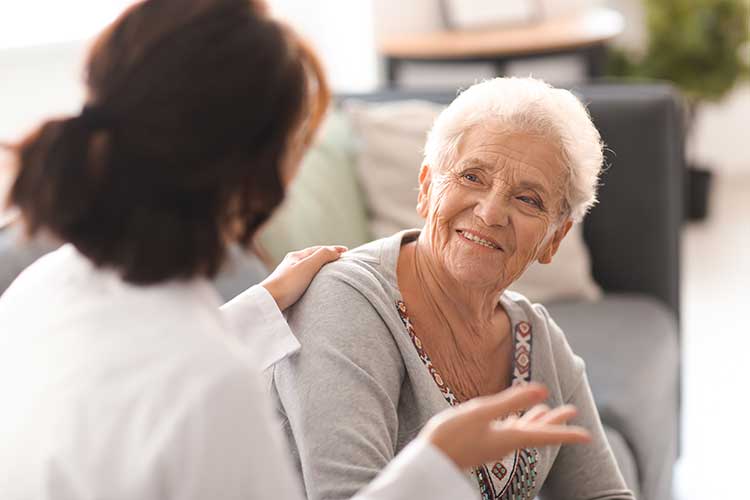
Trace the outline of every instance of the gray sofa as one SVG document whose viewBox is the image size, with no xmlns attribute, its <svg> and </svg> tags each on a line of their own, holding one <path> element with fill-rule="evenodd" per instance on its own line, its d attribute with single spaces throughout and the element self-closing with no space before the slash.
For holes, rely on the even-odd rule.
<svg viewBox="0 0 750 500">
<path fill-rule="evenodd" d="M 645 500 L 665 500 L 671 498 L 672 470 L 677 456 L 680 382 L 679 371 L 679 281 L 683 156 L 679 101 L 671 88 L 664 85 L 629 85 L 595 84 L 572 88 L 586 102 L 606 144 L 609 167 L 603 175 L 599 203 L 584 222 L 584 236 L 591 254 L 594 277 L 605 292 L 604 299 L 594 303 L 558 303 L 546 304 L 553 317 L 563 328 L 573 348 L 586 362 L 593 392 L 610 441 L 627 481 L 638 497 Z M 12 242 L 13 229 L 0 232 L 0 294 L 11 278 L 34 258 L 52 247 L 51 243 L 20 246 Z M 229 265 L 216 282 L 223 297 L 229 298 L 261 278 L 265 272 L 258 260 L 235 251 Z M 387 91 L 355 97 L 371 101 L 421 98 L 441 103 L 450 103 L 456 92 Z"/>
<path fill-rule="evenodd" d="M 632 463 L 636 477 L 629 481 L 644 500 L 671 499 L 673 468 L 679 448 L 680 369 L 680 242 L 683 207 L 684 166 L 680 102 L 671 87 L 599 85 L 579 88 L 610 151 L 607 157 L 611 166 L 605 174 L 600 192 L 600 202 L 583 223 L 585 238 L 591 252 L 594 277 L 607 293 L 599 304 L 551 304 L 548 309 L 565 331 L 574 349 L 585 359 L 594 394 L 613 447 L 628 446 L 617 456 L 625 473 Z"/>
</svg>

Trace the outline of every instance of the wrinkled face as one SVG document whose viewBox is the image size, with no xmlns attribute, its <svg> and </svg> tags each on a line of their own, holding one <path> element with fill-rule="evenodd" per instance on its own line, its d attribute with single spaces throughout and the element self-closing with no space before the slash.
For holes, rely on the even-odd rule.
<svg viewBox="0 0 750 500">
<path fill-rule="evenodd" d="M 549 262 L 572 223 L 562 216 L 564 209 L 564 187 L 567 180 L 557 145 L 542 137 L 524 134 L 503 134 L 489 126 L 476 126 L 464 134 L 453 162 L 440 168 L 424 165 L 420 173 L 420 190 L 417 210 L 426 220 L 424 237 L 430 242 L 432 252 L 442 265 L 442 269 L 463 285 L 504 289 L 519 277 L 533 261 Z"/>
</svg>

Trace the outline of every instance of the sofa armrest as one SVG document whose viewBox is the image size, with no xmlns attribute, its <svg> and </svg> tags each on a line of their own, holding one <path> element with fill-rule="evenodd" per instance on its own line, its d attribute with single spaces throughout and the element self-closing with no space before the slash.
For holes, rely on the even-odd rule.
<svg viewBox="0 0 750 500">
<path fill-rule="evenodd" d="M 549 304 L 547 308 L 551 316 L 562 329 L 574 352 L 584 359 L 591 387 L 603 424 L 617 431 L 630 448 L 637 467 L 639 498 L 647 500 L 671 499 L 673 467 L 679 452 L 680 418 L 680 354 L 676 319 L 670 309 L 660 301 L 640 294 L 608 294 L 599 302 L 574 302 Z"/>
</svg>

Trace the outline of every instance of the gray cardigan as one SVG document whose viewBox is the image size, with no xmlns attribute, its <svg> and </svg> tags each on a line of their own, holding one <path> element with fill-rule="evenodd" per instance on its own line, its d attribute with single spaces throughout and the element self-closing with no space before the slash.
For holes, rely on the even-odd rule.
<svg viewBox="0 0 750 500">
<path fill-rule="evenodd" d="M 303 478 L 308 499 L 347 499 L 371 481 L 420 430 L 430 417 L 450 406 L 415 347 L 395 304 L 402 299 L 397 284 L 396 268 L 402 240 L 415 238 L 420 231 L 411 230 L 369 243 L 344 255 L 340 260 L 324 267 L 300 301 L 288 312 L 288 323 L 303 345 L 301 351 L 275 365 L 273 375 L 273 389 L 295 459 Z M 533 304 L 517 293 L 505 292 L 501 299 L 516 332 L 520 324 L 531 329 L 530 379 L 544 384 L 550 389 L 549 405 L 575 404 L 580 412 L 574 422 L 590 430 L 594 441 L 589 444 L 524 450 L 504 459 L 495 471 L 498 480 L 502 469 L 504 481 L 495 480 L 495 498 L 533 498 L 541 492 L 544 498 L 586 500 L 634 499 L 624 482 L 605 437 L 589 387 L 583 361 L 572 352 L 562 332 L 541 305 Z M 492 474 L 493 463 L 484 472 Z"/>
</svg>

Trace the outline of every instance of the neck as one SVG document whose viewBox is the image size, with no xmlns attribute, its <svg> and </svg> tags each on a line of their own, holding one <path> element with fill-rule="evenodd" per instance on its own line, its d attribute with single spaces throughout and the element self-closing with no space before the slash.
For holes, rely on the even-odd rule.
<svg viewBox="0 0 750 500">
<path fill-rule="evenodd" d="M 493 337 L 499 341 L 503 339 L 496 336 L 498 321 L 505 319 L 505 313 L 498 301 L 503 289 L 481 289 L 469 287 L 457 281 L 443 271 L 436 254 L 422 232 L 417 240 L 404 247 L 397 271 L 402 291 L 414 303 L 409 304 L 410 310 L 416 310 L 422 324 L 428 321 L 438 330 L 448 330 L 457 343 L 464 341 L 491 341 Z"/>
</svg>

